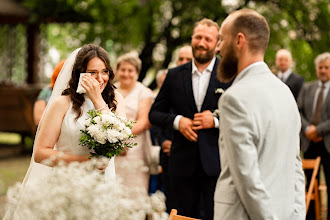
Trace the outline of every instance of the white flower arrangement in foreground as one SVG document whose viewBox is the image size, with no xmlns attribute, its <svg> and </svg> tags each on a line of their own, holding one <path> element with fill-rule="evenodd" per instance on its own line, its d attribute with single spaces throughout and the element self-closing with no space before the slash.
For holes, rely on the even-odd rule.
<svg viewBox="0 0 330 220">
<path fill-rule="evenodd" d="M 105 156 L 111 158 L 116 155 L 118 155 L 123 151 L 136 145 L 136 143 L 128 142 L 136 136 L 131 133 L 134 122 L 123 117 L 114 112 L 110 111 L 105 111 L 99 112 L 93 109 L 88 112 L 89 116 L 85 122 L 85 129 L 81 130 L 82 136 L 80 139 L 80 143 L 82 146 L 86 146 L 94 152 L 91 152 L 92 157 L 99 156 Z"/>
<path fill-rule="evenodd" d="M 163 193 L 159 191 L 149 197 L 143 190 L 137 187 L 124 187 L 117 176 L 115 183 L 105 183 L 104 176 L 100 171 L 94 169 L 96 163 L 103 164 L 107 162 L 103 159 L 95 159 L 82 163 L 61 164 L 55 167 L 50 181 L 32 185 L 25 192 L 24 198 L 21 202 L 17 212 L 19 219 L 30 219 L 51 220 L 55 219 L 68 220 L 74 219 L 85 220 L 96 219 L 101 220 L 105 219 L 118 220 L 128 220 L 143 219 L 148 215 L 148 219 L 157 220 L 168 220 L 168 215 L 165 211 L 165 197 Z M 16 207 L 17 202 L 15 198 L 19 188 L 19 183 L 16 186 L 9 188 L 7 196 L 8 198 L 8 209 L 11 206 Z"/>
</svg>

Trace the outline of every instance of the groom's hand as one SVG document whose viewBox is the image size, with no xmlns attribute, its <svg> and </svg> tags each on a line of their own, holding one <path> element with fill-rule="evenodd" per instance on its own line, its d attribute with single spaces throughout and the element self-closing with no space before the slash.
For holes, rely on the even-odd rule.
<svg viewBox="0 0 330 220">
<path fill-rule="evenodd" d="M 204 112 L 194 114 L 193 125 L 194 125 L 193 130 L 197 131 L 201 129 L 207 129 L 214 128 L 214 117 L 211 111 L 209 110 L 202 111 Z"/>
<path fill-rule="evenodd" d="M 198 139 L 197 133 L 192 129 L 193 125 L 193 121 L 190 118 L 182 117 L 179 122 L 179 130 L 183 136 L 184 135 L 189 141 L 192 141 L 197 142 L 197 137 Z"/>
</svg>

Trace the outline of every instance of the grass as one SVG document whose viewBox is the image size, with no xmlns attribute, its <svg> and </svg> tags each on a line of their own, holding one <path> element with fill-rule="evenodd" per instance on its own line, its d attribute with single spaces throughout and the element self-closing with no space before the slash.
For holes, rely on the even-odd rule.
<svg viewBox="0 0 330 220">
<path fill-rule="evenodd" d="M 7 191 L 7 188 L 12 185 L 19 181 L 21 182 L 23 179 L 28 168 L 30 162 L 31 156 L 29 155 L 25 155 L 27 156 L 19 156 L 0 160 L 0 195 L 4 195 Z"/>
<path fill-rule="evenodd" d="M 8 133 L 0 132 L 0 143 L 9 144 L 17 144 L 21 143 L 21 136 L 19 134 L 15 133 Z"/>
<path fill-rule="evenodd" d="M 30 163 L 31 155 L 27 155 L 21 156 L 17 156 L 8 158 L 4 158 L 0 160 L 0 219 L 2 219 L 2 216 L 3 218 L 6 199 L 6 193 L 9 187 L 13 185 L 17 182 L 22 182 L 23 180 Z"/>
</svg>

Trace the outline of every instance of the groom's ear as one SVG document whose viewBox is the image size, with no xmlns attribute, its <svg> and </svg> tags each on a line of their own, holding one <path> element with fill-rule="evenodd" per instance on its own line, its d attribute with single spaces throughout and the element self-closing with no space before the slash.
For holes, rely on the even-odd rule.
<svg viewBox="0 0 330 220">
<path fill-rule="evenodd" d="M 245 46 L 247 46 L 247 40 L 244 34 L 240 32 L 236 35 L 236 37 L 234 43 L 234 47 L 235 45 L 238 50 L 243 50 L 241 49 Z"/>
</svg>

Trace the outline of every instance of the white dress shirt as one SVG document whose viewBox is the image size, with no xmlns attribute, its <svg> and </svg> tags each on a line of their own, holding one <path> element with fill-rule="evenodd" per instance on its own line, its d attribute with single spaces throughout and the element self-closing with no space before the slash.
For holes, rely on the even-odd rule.
<svg viewBox="0 0 330 220">
<path fill-rule="evenodd" d="M 192 88 L 195 102 L 198 112 L 200 112 L 209 85 L 210 79 L 215 62 L 216 58 L 214 56 L 213 58 L 209 65 L 204 69 L 202 73 L 199 72 L 198 69 L 195 64 L 193 58 L 192 65 Z M 177 115 L 173 123 L 173 128 L 176 130 L 180 129 L 179 128 L 179 123 L 180 119 L 184 116 L 180 115 Z M 218 120 L 215 116 L 214 119 L 215 127 L 218 128 L 219 126 L 219 122 Z"/>
<path fill-rule="evenodd" d="M 292 73 L 292 69 L 290 68 L 283 73 L 279 71 L 277 74 L 278 78 L 279 78 L 285 83 L 289 77 Z"/>
</svg>

